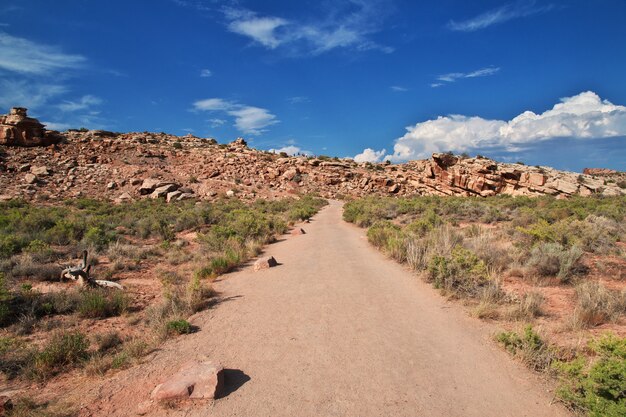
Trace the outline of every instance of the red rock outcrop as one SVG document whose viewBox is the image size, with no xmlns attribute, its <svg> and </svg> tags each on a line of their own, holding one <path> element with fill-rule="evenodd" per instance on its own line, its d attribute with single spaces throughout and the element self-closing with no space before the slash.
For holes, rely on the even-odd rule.
<svg viewBox="0 0 626 417">
<path fill-rule="evenodd" d="M 351 160 L 325 157 L 286 157 L 248 147 L 242 139 L 226 144 L 217 144 L 213 139 L 199 138 L 190 135 L 179 137 L 162 133 L 118 133 L 98 131 L 70 131 L 63 134 L 63 144 L 54 148 L 3 147 L 0 151 L 0 201 L 18 198 L 29 200 L 56 200 L 80 197 L 105 198 L 119 202 L 147 198 L 162 198 L 169 202 L 192 198 L 208 200 L 225 196 L 251 200 L 261 197 L 274 198 L 302 193 L 317 193 L 326 198 L 339 198 L 343 196 L 392 195 L 396 196 L 427 195 L 489 196 L 500 194 L 537 196 L 546 194 L 558 196 L 583 195 L 618 195 L 626 193 L 622 183 L 606 177 L 559 171 L 551 168 L 502 163 L 484 158 L 467 158 L 446 154 L 434 154 L 432 158 L 400 164 L 357 163 Z"/>
<path fill-rule="evenodd" d="M 0 116 L 0 145 L 32 147 L 35 146 L 46 146 L 60 142 L 63 138 L 58 132 L 52 131 L 46 131 L 45 126 L 36 119 L 28 117 L 26 108 L 15 107 L 10 110 L 8 115 Z"/>
</svg>

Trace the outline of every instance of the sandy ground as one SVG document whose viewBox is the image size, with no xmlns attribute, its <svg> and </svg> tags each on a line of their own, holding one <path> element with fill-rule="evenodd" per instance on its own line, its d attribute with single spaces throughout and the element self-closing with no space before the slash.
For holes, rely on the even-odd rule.
<svg viewBox="0 0 626 417">
<path fill-rule="evenodd" d="M 368 244 L 363 231 L 342 221 L 340 203 L 333 202 L 304 227 L 308 234 L 288 237 L 265 250 L 282 264 L 277 267 L 256 273 L 249 266 L 214 284 L 224 300 L 212 309 L 198 314 L 191 321 L 201 329 L 194 334 L 173 339 L 146 359 L 145 363 L 97 383 L 81 396 L 82 415 L 123 416 L 135 414 L 138 408 L 144 408 L 153 388 L 188 360 L 210 358 L 226 367 L 227 395 L 213 402 L 180 404 L 174 406 L 152 405 L 147 415 L 222 416 L 481 416 L 564 416 L 569 414 L 557 403 L 542 379 L 513 360 L 492 341 L 494 327 L 467 316 L 461 307 L 447 302 L 431 288 L 395 262 L 387 259 Z"/>
</svg>

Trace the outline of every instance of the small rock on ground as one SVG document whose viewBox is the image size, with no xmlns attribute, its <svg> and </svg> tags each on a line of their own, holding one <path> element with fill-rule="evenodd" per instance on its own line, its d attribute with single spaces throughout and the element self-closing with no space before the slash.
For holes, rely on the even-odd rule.
<svg viewBox="0 0 626 417">
<path fill-rule="evenodd" d="M 254 264 L 254 271 L 257 271 L 277 266 L 278 264 L 276 260 L 273 256 L 268 256 L 270 257 L 264 257 L 257 260 Z"/>
<path fill-rule="evenodd" d="M 154 389 L 151 395 L 152 399 L 161 401 L 168 400 L 201 399 L 214 399 L 222 389 L 224 384 L 223 371 L 223 367 L 208 361 L 203 362 L 195 361 L 191 361 L 182 366 L 180 370 Z"/>
</svg>

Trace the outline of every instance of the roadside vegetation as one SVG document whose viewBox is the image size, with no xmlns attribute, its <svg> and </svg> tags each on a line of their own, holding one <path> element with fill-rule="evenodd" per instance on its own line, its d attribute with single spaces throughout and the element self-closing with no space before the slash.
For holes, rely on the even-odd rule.
<svg viewBox="0 0 626 417">
<path fill-rule="evenodd" d="M 76 370 L 95 376 L 130 366 L 139 361 L 165 339 L 191 333 L 197 330 L 189 321 L 191 315 L 220 302 L 219 296 L 212 288 L 211 283 L 222 275 L 234 270 L 260 253 L 264 245 L 272 242 L 293 224 L 312 217 L 327 202 L 316 197 L 304 196 L 274 201 L 258 200 L 250 205 L 235 199 L 224 199 L 209 203 L 184 201 L 174 204 L 153 200 L 142 200 L 134 203 L 114 205 L 107 201 L 73 199 L 58 205 L 39 205 L 18 201 L 0 203 L 0 375 L 7 384 L 14 380 L 45 382 L 64 372 Z M 121 283 L 125 289 L 79 287 L 76 282 L 60 278 L 61 272 L 67 265 L 76 265 L 83 249 L 89 252 L 88 262 L 94 277 Z M 21 401 L 16 410 L 37 409 L 37 404 Z"/>
<path fill-rule="evenodd" d="M 460 300 L 479 318 L 499 321 L 507 330 L 497 335 L 497 340 L 510 352 L 520 358 L 533 370 L 551 373 L 560 380 L 559 397 L 574 410 L 594 416 L 611 416 L 626 415 L 626 234 L 626 197 L 578 197 L 562 200 L 547 196 L 535 198 L 499 196 L 486 199 L 430 196 L 409 198 L 366 198 L 347 202 L 344 208 L 344 219 L 366 229 L 369 242 L 395 260 L 405 264 L 449 298 Z"/>
</svg>

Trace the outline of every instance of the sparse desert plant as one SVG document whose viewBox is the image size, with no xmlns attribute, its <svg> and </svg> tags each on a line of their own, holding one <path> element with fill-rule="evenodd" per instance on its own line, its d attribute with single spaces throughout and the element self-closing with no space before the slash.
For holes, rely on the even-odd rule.
<svg viewBox="0 0 626 417">
<path fill-rule="evenodd" d="M 30 365 L 30 373 L 35 379 L 45 380 L 55 375 L 64 370 L 77 365 L 88 357 L 88 353 L 89 341 L 83 333 L 77 332 L 62 332 L 54 335 L 50 341 L 45 345 L 43 349 L 35 354 Z"/>
<path fill-rule="evenodd" d="M 128 297 L 122 291 L 95 289 L 86 289 L 80 292 L 80 300 L 78 306 L 78 311 L 81 317 L 88 318 L 105 318 L 120 315 L 127 311 L 129 303 Z"/>
<path fill-rule="evenodd" d="M 541 293 L 533 291 L 525 293 L 514 305 L 509 311 L 507 315 L 508 318 L 514 320 L 531 320 L 543 314 L 542 309 L 542 305 L 545 299 Z"/>
<path fill-rule="evenodd" d="M 102 334 L 98 334 L 95 338 L 98 348 L 98 352 L 106 352 L 116 348 L 120 346 L 123 342 L 121 338 L 117 332 L 112 331 Z"/>
<path fill-rule="evenodd" d="M 593 281 L 585 281 L 578 285 L 576 289 L 577 302 L 571 320 L 570 324 L 572 328 L 586 328 L 596 326 L 610 321 L 614 321 L 626 313 L 626 293 L 622 293 L 608 289 L 600 283 Z"/>
<path fill-rule="evenodd" d="M 556 276 L 564 283 L 569 281 L 572 277 L 580 268 L 579 262 L 584 252 L 576 245 L 566 249 L 563 245 L 556 243 L 540 243 L 532 249 L 528 260 L 526 266 L 534 269 L 539 276 Z"/>
<path fill-rule="evenodd" d="M 552 363 L 556 358 L 556 354 L 532 327 L 529 325 L 524 328 L 523 334 L 519 334 L 515 332 L 501 332 L 496 336 L 496 340 L 502 344 L 510 353 L 519 357 L 530 368 L 537 371 L 543 371 L 549 369 Z"/>
<path fill-rule="evenodd" d="M 435 287 L 457 295 L 472 296 L 476 296 L 480 288 L 488 284 L 489 281 L 485 264 L 472 252 L 460 246 L 456 246 L 449 256 L 434 255 L 430 261 L 428 267 L 429 278 Z"/>
</svg>

